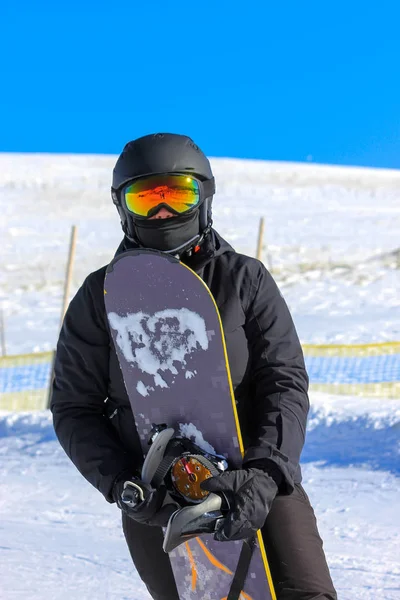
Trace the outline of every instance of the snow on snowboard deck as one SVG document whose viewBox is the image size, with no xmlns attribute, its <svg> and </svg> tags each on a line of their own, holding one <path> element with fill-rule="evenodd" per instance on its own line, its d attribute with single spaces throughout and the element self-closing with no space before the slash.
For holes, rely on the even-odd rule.
<svg viewBox="0 0 400 600">
<path fill-rule="evenodd" d="M 105 281 L 105 305 L 115 347 L 144 453 L 148 451 L 148 440 L 152 425 L 165 423 L 210 452 L 226 455 L 230 467 L 240 467 L 242 455 L 242 446 L 220 316 L 214 300 L 207 286 L 194 272 L 174 258 L 154 251 L 132 250 L 118 256 L 108 266 Z M 182 544 L 169 554 L 179 594 L 182 600 L 226 600 L 241 551 L 242 542 L 216 542 L 211 535 L 203 535 Z M 240 598 L 244 600 L 276 600 L 260 532 Z"/>
</svg>

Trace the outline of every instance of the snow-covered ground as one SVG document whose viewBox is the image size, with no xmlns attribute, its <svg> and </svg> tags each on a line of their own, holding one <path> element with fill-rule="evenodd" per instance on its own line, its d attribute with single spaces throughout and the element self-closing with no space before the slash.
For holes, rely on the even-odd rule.
<svg viewBox="0 0 400 600">
<path fill-rule="evenodd" d="M 265 219 L 265 251 L 262 259 L 270 266 L 291 308 L 301 339 L 311 343 L 335 342 L 340 343 L 383 341 L 400 338 L 400 171 L 318 166 L 221 159 L 212 160 L 218 190 L 214 202 L 214 226 L 240 252 L 255 255 L 259 220 L 262 215 Z M 109 262 L 122 236 L 117 212 L 110 199 L 111 174 L 116 157 L 107 156 L 19 155 L 0 154 L 0 303 L 4 313 L 8 354 L 53 349 L 57 337 L 62 300 L 62 283 L 64 279 L 71 225 L 78 225 L 78 235 L 73 288 L 81 284 L 87 273 Z"/>
<path fill-rule="evenodd" d="M 55 439 L 50 416 L 46 411 L 32 414 L 0 414 L 0 598 L 6 600 L 48 600 L 141 600 L 150 597 L 133 569 L 119 523 L 119 512 L 115 505 L 109 505 L 97 491 L 81 477 L 66 457 Z M 348 398 L 314 394 L 307 441 L 303 456 L 304 486 L 315 508 L 333 578 L 341 600 L 397 600 L 400 596 L 400 483 L 399 444 L 400 405 L 396 401 Z"/>
<path fill-rule="evenodd" d="M 215 227 L 240 251 L 254 255 L 259 216 L 266 217 L 266 247 L 263 258 L 273 272 L 289 304 L 303 342 L 357 343 L 400 339 L 400 172 L 218 159 L 213 161 L 218 191 L 215 201 Z M 0 413 L 0 600 L 44 599 L 67 600 L 137 600 L 149 597 L 134 571 L 120 530 L 118 510 L 109 504 L 77 473 L 56 442 L 48 412 L 28 414 Z M 13 353 L 53 348 L 57 335 L 64 273 L 71 224 L 79 226 L 74 288 L 81 283 L 86 273 L 108 262 L 121 237 L 117 214 L 108 196 L 114 156 L 0 155 L 0 299 L 5 317 L 7 351 Z M 332 573 L 341 600 L 394 600 L 400 598 L 400 404 L 395 400 L 353 398 L 311 394 L 312 408 L 303 459 L 304 485 L 314 505 Z"/>
</svg>

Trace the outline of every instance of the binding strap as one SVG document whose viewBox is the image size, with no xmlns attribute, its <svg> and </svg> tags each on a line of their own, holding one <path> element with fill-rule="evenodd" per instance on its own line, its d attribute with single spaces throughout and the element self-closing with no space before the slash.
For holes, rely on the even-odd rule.
<svg viewBox="0 0 400 600">
<path fill-rule="evenodd" d="M 243 589 L 250 565 L 251 560 L 256 544 L 256 536 L 243 541 L 242 547 L 238 562 L 229 592 L 226 600 L 239 600 L 241 593 Z"/>
</svg>

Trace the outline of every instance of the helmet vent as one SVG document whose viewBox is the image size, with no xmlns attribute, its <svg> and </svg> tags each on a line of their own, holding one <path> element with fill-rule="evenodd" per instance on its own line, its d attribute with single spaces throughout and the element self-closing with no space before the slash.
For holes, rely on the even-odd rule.
<svg viewBox="0 0 400 600">
<path fill-rule="evenodd" d="M 199 152 L 200 151 L 198 146 L 191 140 L 188 140 L 188 145 L 192 148 L 197 152 Z"/>
</svg>

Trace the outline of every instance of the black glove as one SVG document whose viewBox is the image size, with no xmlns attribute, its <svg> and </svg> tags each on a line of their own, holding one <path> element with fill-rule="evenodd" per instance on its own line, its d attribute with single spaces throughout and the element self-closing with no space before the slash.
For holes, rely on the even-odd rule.
<svg viewBox="0 0 400 600">
<path fill-rule="evenodd" d="M 255 467 L 238 470 L 226 471 L 217 476 L 206 480 L 201 483 L 202 489 L 216 493 L 224 493 L 229 505 L 229 510 L 220 529 L 215 533 L 214 538 L 219 541 L 246 539 L 254 536 L 258 530 L 263 526 L 274 499 L 278 490 L 278 485 L 270 475 L 261 469 Z"/>
<path fill-rule="evenodd" d="M 166 489 L 164 485 L 157 489 L 153 488 L 148 484 L 135 477 L 129 479 L 122 477 L 115 482 L 113 489 L 113 498 L 121 510 L 132 519 L 144 524 L 156 526 L 166 526 L 171 515 L 179 508 L 177 504 L 166 501 Z"/>
</svg>

